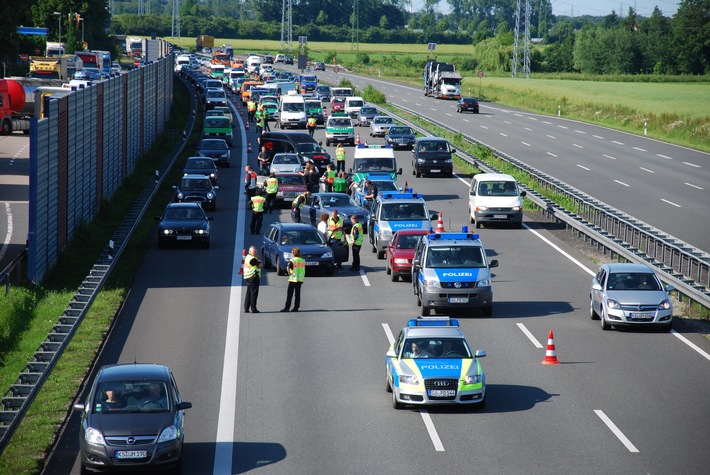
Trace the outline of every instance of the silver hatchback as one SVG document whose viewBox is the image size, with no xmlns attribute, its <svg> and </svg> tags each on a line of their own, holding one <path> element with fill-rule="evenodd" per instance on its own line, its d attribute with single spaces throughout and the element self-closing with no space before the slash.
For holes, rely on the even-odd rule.
<svg viewBox="0 0 710 475">
<path fill-rule="evenodd" d="M 621 263 L 603 264 L 593 279 L 590 294 L 590 315 L 592 319 L 600 319 L 602 330 L 608 330 L 615 326 L 655 325 L 668 332 L 672 328 L 673 305 L 668 293 L 675 288 L 670 285 L 664 287 L 661 281 L 650 267 L 643 264 Z"/>
</svg>

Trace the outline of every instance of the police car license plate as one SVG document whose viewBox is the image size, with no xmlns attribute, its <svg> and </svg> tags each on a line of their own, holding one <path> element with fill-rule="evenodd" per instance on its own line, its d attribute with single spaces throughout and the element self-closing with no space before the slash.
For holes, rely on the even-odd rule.
<svg viewBox="0 0 710 475">
<path fill-rule="evenodd" d="M 133 450 L 131 451 L 115 451 L 115 458 L 120 459 L 132 459 L 147 458 L 147 450 Z"/>
<path fill-rule="evenodd" d="M 432 397 L 452 397 L 456 395 L 456 390 L 429 390 L 429 396 Z"/>
<path fill-rule="evenodd" d="M 432 173 L 438 173 L 442 171 L 439 169 L 433 169 L 429 171 Z"/>
<path fill-rule="evenodd" d="M 192 238 L 192 236 L 188 235 L 179 235 L 181 236 L 177 236 L 177 240 L 191 240 Z"/>
<path fill-rule="evenodd" d="M 460 303 L 464 304 L 465 303 L 469 303 L 469 298 L 465 297 L 452 297 L 448 299 L 449 303 Z"/>
<path fill-rule="evenodd" d="M 317 261 L 306 261 L 306 265 L 309 266 L 315 266 L 319 265 L 319 262 Z"/>
<path fill-rule="evenodd" d="M 493 218 L 496 219 L 505 219 L 508 217 L 505 215 L 494 215 Z"/>
</svg>

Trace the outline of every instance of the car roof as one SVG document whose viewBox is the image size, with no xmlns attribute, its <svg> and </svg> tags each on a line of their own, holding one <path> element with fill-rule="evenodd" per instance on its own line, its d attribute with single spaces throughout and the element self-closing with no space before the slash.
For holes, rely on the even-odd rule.
<svg viewBox="0 0 710 475">
<path fill-rule="evenodd" d="M 181 179 L 192 179 L 209 180 L 209 177 L 205 175 L 201 174 L 187 174 L 183 176 L 182 175 Z"/>
<path fill-rule="evenodd" d="M 435 337 L 466 338 L 459 327 L 452 327 L 442 326 L 440 327 L 426 326 L 420 327 L 406 327 L 405 329 L 407 338 L 437 338 Z"/>
<path fill-rule="evenodd" d="M 273 226 L 278 227 L 284 230 L 304 229 L 313 230 L 317 230 L 312 225 L 304 223 L 284 223 L 278 222 L 273 224 Z"/>
<path fill-rule="evenodd" d="M 192 161 L 209 161 L 209 162 L 214 164 L 213 160 L 209 157 L 199 156 L 191 156 L 193 157 L 188 157 L 187 162 Z"/>
<path fill-rule="evenodd" d="M 428 137 L 418 137 L 417 140 L 418 142 L 422 141 L 429 142 L 448 142 L 448 140 L 444 138 L 440 137 L 432 137 L 426 136 Z M 478 176 L 482 174 L 477 175 Z"/>
<path fill-rule="evenodd" d="M 604 266 L 604 267 L 608 268 L 611 273 L 623 272 L 634 273 L 654 273 L 653 269 L 648 266 L 643 264 L 629 263 L 611 263 Z"/>
<path fill-rule="evenodd" d="M 464 101 L 477 101 L 477 98 L 473 97 L 463 97 L 459 100 Z"/>
<path fill-rule="evenodd" d="M 498 173 L 483 173 L 473 176 L 478 181 L 516 181 L 511 175 Z"/>
<path fill-rule="evenodd" d="M 406 235 L 425 235 L 429 234 L 429 230 L 422 229 L 412 230 L 414 229 L 409 229 L 407 230 L 402 230 L 396 231 L 396 234 L 401 235 L 399 236 Z"/>
<path fill-rule="evenodd" d="M 98 381 L 103 382 L 109 381 L 138 380 L 161 380 L 168 381 L 170 372 L 169 368 L 165 365 L 148 363 L 131 363 L 127 364 L 120 364 L 103 366 L 99 372 Z M 193 204 L 199 207 L 199 203 L 172 203 L 175 204 Z"/>
</svg>

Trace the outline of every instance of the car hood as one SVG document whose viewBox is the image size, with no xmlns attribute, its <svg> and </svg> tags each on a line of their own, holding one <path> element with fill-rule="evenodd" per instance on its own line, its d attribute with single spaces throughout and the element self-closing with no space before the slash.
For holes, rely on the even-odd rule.
<svg viewBox="0 0 710 475">
<path fill-rule="evenodd" d="M 160 221 L 163 228 L 193 228 L 198 227 L 207 223 L 207 221 L 203 220 L 166 220 L 168 219 Z"/>
<path fill-rule="evenodd" d="M 117 413 L 97 414 L 92 415 L 89 422 L 90 426 L 100 430 L 104 436 L 148 435 L 159 435 L 165 427 L 171 426 L 174 422 L 174 414 L 170 412 L 148 413 L 126 413 L 118 411 Z"/>
<path fill-rule="evenodd" d="M 415 249 L 400 249 L 394 248 L 392 253 L 395 259 L 396 258 L 409 259 L 409 260 L 413 259 L 415 251 Z"/>
<path fill-rule="evenodd" d="M 348 218 L 353 215 L 364 215 L 369 214 L 369 211 L 361 207 L 348 206 L 344 207 L 337 207 L 323 208 L 331 213 L 334 208 L 340 214 L 345 214 Z"/>
<path fill-rule="evenodd" d="M 629 305 L 657 305 L 669 298 L 665 291 L 631 290 L 614 290 L 607 292 L 608 297 L 615 300 L 624 306 Z"/>
<path fill-rule="evenodd" d="M 270 167 L 270 171 L 277 173 L 293 173 L 297 172 L 301 170 L 302 166 L 298 164 L 272 164 Z"/>
<path fill-rule="evenodd" d="M 229 150 L 219 149 L 202 149 L 201 148 L 200 153 L 206 156 L 220 155 L 227 154 Z"/>
<path fill-rule="evenodd" d="M 434 151 L 432 152 L 417 152 L 417 158 L 428 159 L 451 159 L 451 152 L 439 151 Z"/>
<path fill-rule="evenodd" d="M 392 133 L 388 134 L 388 137 L 392 139 L 416 139 L 415 135 L 411 134 L 397 134 Z"/>
<path fill-rule="evenodd" d="M 303 191 L 303 192 L 307 191 L 307 185 L 303 184 L 298 185 L 286 184 L 278 184 L 278 189 L 282 191 Z"/>
<path fill-rule="evenodd" d="M 475 363 L 475 359 L 471 358 L 460 359 L 454 358 L 419 358 L 415 359 L 403 358 L 400 362 L 419 378 L 427 379 L 436 378 L 450 378 L 459 379 L 463 377 Z"/>
</svg>

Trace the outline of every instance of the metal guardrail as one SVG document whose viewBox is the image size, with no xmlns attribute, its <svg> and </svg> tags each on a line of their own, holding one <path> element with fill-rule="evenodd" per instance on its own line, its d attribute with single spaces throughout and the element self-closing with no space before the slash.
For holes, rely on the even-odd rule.
<svg viewBox="0 0 710 475">
<path fill-rule="evenodd" d="M 157 191 L 160 187 L 166 174 L 162 173 L 147 185 L 114 233 L 112 239 L 103 251 L 99 258 L 83 281 L 45 340 L 36 350 L 32 360 L 28 362 L 16 381 L 3 396 L 0 402 L 0 454 L 1 454 L 44 383 L 71 340 L 106 281 Z M 164 170 L 170 170 L 186 146 L 186 139 L 192 132 L 194 124 L 195 96 L 191 94 L 191 107 L 193 111 L 182 138 L 182 142 L 167 164 L 163 165 Z"/>
<path fill-rule="evenodd" d="M 12 272 L 16 272 L 20 273 L 20 267 L 23 262 L 27 260 L 28 256 L 28 250 L 27 245 L 19 255 L 12 260 L 0 273 L 0 285 L 5 284 L 5 293 L 6 295 L 10 292 Z M 19 277 L 17 280 L 20 281 Z"/>
<path fill-rule="evenodd" d="M 572 199 L 577 209 L 576 214 L 564 209 L 534 190 L 528 190 L 528 198 L 549 215 L 564 223 L 595 243 L 630 261 L 652 265 L 661 275 L 663 280 L 673 284 L 680 293 L 710 309 L 710 255 L 629 215 L 622 212 L 531 166 L 445 124 L 426 118 L 434 125 L 455 134 L 460 134 L 469 144 L 486 146 L 499 158 L 511 164 L 534 179 L 541 187 Z M 457 156 L 480 169 L 489 172 L 500 172 L 473 156 L 457 150 Z M 398 117 L 414 128 L 425 133 L 430 131 L 402 117 Z M 418 117 L 418 112 L 398 105 L 397 108 Z M 395 115 L 388 109 L 387 114 Z"/>
</svg>

